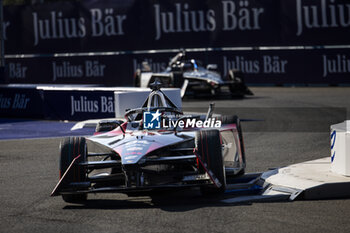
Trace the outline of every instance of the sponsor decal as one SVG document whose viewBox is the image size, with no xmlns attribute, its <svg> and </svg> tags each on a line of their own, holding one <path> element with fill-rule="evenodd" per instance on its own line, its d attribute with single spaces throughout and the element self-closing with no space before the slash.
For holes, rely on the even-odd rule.
<svg viewBox="0 0 350 233">
<path fill-rule="evenodd" d="M 331 0 L 311 1 L 309 2 L 316 3 L 321 3 L 319 4 L 307 5 L 301 0 L 296 0 L 296 9 L 297 31 L 296 35 L 301 36 L 304 30 L 310 29 L 329 28 L 346 28 L 350 26 L 350 17 L 349 19 L 350 11 L 350 4 L 343 4 L 335 3 L 335 0 Z"/>
<path fill-rule="evenodd" d="M 136 155 L 132 155 L 134 156 L 127 156 L 123 158 L 127 160 L 131 160 L 139 157 Z"/>
<path fill-rule="evenodd" d="M 128 152 L 123 153 L 122 158 L 122 163 L 125 164 L 135 163 L 139 161 L 140 157 L 141 159 L 143 155 L 143 153 L 141 152 L 130 151 Z"/>
<path fill-rule="evenodd" d="M 135 144 L 146 145 L 150 144 L 151 143 L 145 140 L 138 140 L 136 141 L 131 141 L 125 144 L 125 146 L 134 146 Z"/>
<path fill-rule="evenodd" d="M 82 64 L 72 64 L 68 61 L 58 62 L 52 62 L 52 69 L 53 81 L 55 81 L 60 78 L 65 78 L 94 77 L 104 77 L 106 65 L 99 62 L 100 61 L 94 60 L 87 60 Z"/>
<path fill-rule="evenodd" d="M 10 62 L 8 65 L 9 73 L 9 78 L 14 79 L 25 79 L 26 77 L 27 70 L 27 66 L 22 65 L 22 64 L 17 62 L 15 63 Z"/>
<path fill-rule="evenodd" d="M 14 96 L 14 98 L 3 96 L 4 95 L 0 94 L 0 109 L 18 109 L 23 110 L 27 109 L 28 106 L 31 100 L 31 98 L 27 97 L 26 94 L 20 94 L 16 93 Z"/>
<path fill-rule="evenodd" d="M 323 56 L 322 54 L 323 66 L 323 77 L 327 77 L 329 73 L 330 74 L 349 74 L 350 72 L 350 58 L 348 57 L 344 54 L 338 54 L 335 56 L 333 56 L 331 57 L 324 54 Z"/>
<path fill-rule="evenodd" d="M 294 43 L 301 45 L 307 44 L 322 45 L 325 38 L 327 44 L 344 45 L 348 39 L 347 30 L 350 26 L 349 15 L 350 4 L 343 0 L 322 0 L 304 1 L 300 0 L 278 1 L 235 0 L 207 1 L 183 1 L 171 3 L 160 1 L 150 1 L 137 8 L 137 1 L 108 1 L 104 3 L 92 0 L 69 3 L 54 3 L 37 6 L 4 7 L 3 38 L 9 42 L 7 51 L 13 54 L 20 53 L 24 50 L 34 53 L 61 52 L 119 51 L 123 50 L 130 51 L 140 49 L 140 42 L 144 49 L 154 49 L 154 42 L 166 42 L 159 44 L 158 48 L 170 48 L 189 47 L 193 46 L 191 40 L 179 40 L 181 35 L 190 38 L 198 35 L 197 47 L 206 47 L 211 44 L 215 47 L 282 45 Z M 302 40 L 294 42 L 296 36 Z M 27 39 L 19 41 L 17 37 Z M 22 20 L 17 20 L 19 14 Z M 20 30 L 23 26 L 27 30 Z"/>
<path fill-rule="evenodd" d="M 116 14 L 113 8 L 106 8 L 104 9 L 94 8 L 89 10 L 90 18 L 76 17 L 70 18 L 64 17 L 62 11 L 57 12 L 52 10 L 49 17 L 40 17 L 37 12 L 32 12 L 32 17 L 34 37 L 34 46 L 37 46 L 41 40 L 56 39 L 64 39 L 83 38 L 87 36 L 87 32 L 91 32 L 91 37 L 112 36 L 119 36 L 124 35 L 124 22 L 127 18 L 127 16 L 123 14 Z M 85 21 L 91 22 L 90 29 Z"/>
<path fill-rule="evenodd" d="M 126 148 L 126 151 L 138 151 L 143 150 L 143 147 L 135 147 L 137 146 L 133 147 Z"/>
<path fill-rule="evenodd" d="M 288 60 L 282 58 L 278 55 L 264 55 L 259 59 L 247 59 L 243 56 L 236 56 L 231 60 L 224 56 L 223 57 L 224 76 L 227 76 L 227 71 L 231 69 L 238 70 L 246 74 L 286 74 L 287 70 Z"/>
<path fill-rule="evenodd" d="M 75 115 L 77 113 L 99 113 L 97 112 L 106 113 L 114 113 L 114 101 L 113 97 L 102 96 L 101 95 L 99 99 L 90 99 L 86 96 L 81 96 L 77 98 L 74 96 L 70 96 L 71 102 L 71 116 Z"/>
<path fill-rule="evenodd" d="M 195 10 L 190 8 L 188 3 L 181 4 L 176 2 L 174 11 L 162 11 L 161 6 L 158 4 L 153 5 L 154 9 L 154 15 L 155 19 L 154 26 L 156 31 L 155 40 L 160 40 L 163 34 L 174 33 L 186 33 L 209 32 L 217 30 L 217 18 L 220 17 L 223 24 L 221 29 L 224 31 L 230 31 L 239 30 L 243 31 L 250 30 L 261 30 L 260 21 L 261 16 L 264 12 L 264 8 L 249 7 L 249 1 L 241 1 L 238 3 L 231 1 L 222 1 L 222 13 L 219 14 L 212 9 L 202 10 Z"/>
</svg>

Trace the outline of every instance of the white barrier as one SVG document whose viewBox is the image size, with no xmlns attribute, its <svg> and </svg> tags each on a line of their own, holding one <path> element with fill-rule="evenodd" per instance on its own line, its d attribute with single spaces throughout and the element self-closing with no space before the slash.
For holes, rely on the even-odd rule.
<svg viewBox="0 0 350 233">
<path fill-rule="evenodd" d="M 316 160 L 291 165 L 283 168 L 279 168 L 272 171 L 264 172 L 261 177 L 265 187 L 268 187 L 262 195 L 265 196 L 288 195 L 290 200 L 300 197 L 307 199 L 341 198 L 350 196 L 350 120 L 337 124 L 331 126 L 331 157 L 328 157 Z"/>
<path fill-rule="evenodd" d="M 331 125 L 331 171 L 338 174 L 346 176 L 350 176 L 350 120 L 337 124 Z"/>
<path fill-rule="evenodd" d="M 147 98 L 151 91 L 149 88 L 143 88 L 136 91 L 129 92 L 121 91 L 115 91 L 114 93 L 115 99 L 114 97 L 115 103 L 115 117 L 118 118 L 123 118 L 125 113 L 126 109 L 138 108 L 142 106 Z M 176 88 L 162 88 L 162 90 L 175 105 L 180 109 L 182 108 L 182 103 L 180 89 Z"/>
<path fill-rule="evenodd" d="M 335 198 L 350 197 L 350 178 L 333 172 L 330 170 L 331 162 L 329 156 L 321 159 L 295 164 L 263 173 L 261 179 L 267 184 L 269 184 L 269 188 L 262 195 L 271 195 L 271 191 L 275 191 L 275 194 L 280 194 L 282 193 L 290 195 L 290 201 L 300 197 L 304 199 L 316 199 Z"/>
</svg>

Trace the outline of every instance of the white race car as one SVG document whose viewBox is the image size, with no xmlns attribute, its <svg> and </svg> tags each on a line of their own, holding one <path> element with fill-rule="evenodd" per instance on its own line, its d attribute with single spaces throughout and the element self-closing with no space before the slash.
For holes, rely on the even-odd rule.
<svg viewBox="0 0 350 233">
<path fill-rule="evenodd" d="M 207 92 L 211 93 L 213 95 L 221 94 L 221 87 L 227 86 L 232 96 L 242 97 L 245 95 L 254 95 L 245 84 L 242 72 L 235 70 L 229 70 L 227 80 L 224 80 L 217 71 L 217 64 L 209 64 L 206 68 L 202 66 L 200 61 L 193 59 L 187 59 L 185 51 L 181 51 L 174 57 L 171 60 L 168 67 L 163 72 L 157 73 L 152 72 L 149 65 L 146 62 L 142 63 L 142 68 L 136 70 L 134 77 L 134 85 L 137 87 L 147 87 L 156 80 L 162 83 L 163 87 L 177 87 L 181 88 L 181 95 L 183 96 L 187 93 L 194 93 L 192 94 Z"/>
</svg>

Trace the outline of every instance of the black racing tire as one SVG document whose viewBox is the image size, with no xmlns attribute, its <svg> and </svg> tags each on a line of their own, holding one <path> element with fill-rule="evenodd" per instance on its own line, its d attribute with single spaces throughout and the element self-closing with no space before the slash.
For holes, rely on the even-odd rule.
<svg viewBox="0 0 350 233">
<path fill-rule="evenodd" d="M 243 97 L 245 95 L 254 95 L 252 91 L 246 86 L 244 79 L 244 73 L 239 70 L 229 70 L 228 73 L 228 79 L 234 82 L 234 83 L 229 86 L 229 89 L 231 93 L 231 95 L 236 96 L 241 96 Z"/>
<path fill-rule="evenodd" d="M 221 88 L 219 87 L 217 88 L 211 88 L 210 92 L 212 93 L 210 93 L 213 97 L 217 97 L 221 96 L 222 92 L 221 94 Z"/>
<path fill-rule="evenodd" d="M 220 182 L 223 185 L 219 188 L 212 186 L 201 186 L 201 193 L 206 196 L 209 196 L 221 194 L 225 191 L 226 185 L 226 178 L 223 158 L 222 153 L 222 148 L 221 143 L 220 134 L 219 130 L 213 129 L 207 129 L 201 130 L 196 132 L 195 139 L 195 146 L 198 153 L 201 157 L 202 162 L 206 164 L 208 169 L 213 172 L 215 176 Z"/>
<path fill-rule="evenodd" d="M 70 165 L 74 158 L 75 158 L 79 155 L 81 156 L 77 160 L 78 163 L 86 161 L 87 155 L 87 150 L 86 139 L 83 137 L 67 137 L 62 140 L 60 146 L 60 166 L 59 164 L 60 178 L 61 178 Z M 76 182 L 82 182 L 86 180 L 86 168 L 77 166 L 73 167 L 73 171 L 68 175 L 65 180 L 67 183 Z M 83 202 L 87 200 L 87 194 L 62 194 L 62 197 L 65 202 L 72 203 L 79 203 Z"/>
</svg>

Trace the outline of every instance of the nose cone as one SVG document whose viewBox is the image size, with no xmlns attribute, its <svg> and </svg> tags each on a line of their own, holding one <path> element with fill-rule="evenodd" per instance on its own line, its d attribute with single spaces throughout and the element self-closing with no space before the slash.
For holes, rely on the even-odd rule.
<svg viewBox="0 0 350 233">
<path fill-rule="evenodd" d="M 162 146 L 162 145 L 153 141 L 146 140 L 142 139 L 138 140 L 134 140 L 126 143 L 122 145 L 115 149 L 121 157 L 122 163 L 123 164 L 134 164 L 139 163 L 142 158 L 148 153 L 151 151 L 156 149 Z"/>
<path fill-rule="evenodd" d="M 161 132 L 163 133 L 155 132 L 141 132 L 137 134 L 126 136 L 126 138 L 120 141 L 113 149 L 121 156 L 122 164 L 135 164 L 140 163 L 143 157 L 151 152 L 163 147 L 165 147 L 169 145 L 173 145 L 187 139 L 192 138 L 187 135 L 178 134 L 174 134 L 174 132 Z"/>
</svg>

